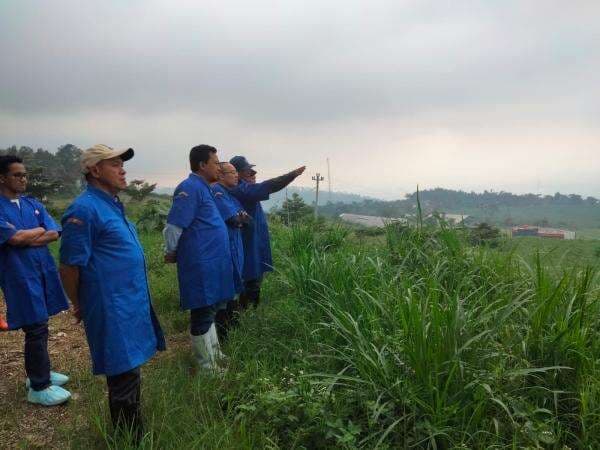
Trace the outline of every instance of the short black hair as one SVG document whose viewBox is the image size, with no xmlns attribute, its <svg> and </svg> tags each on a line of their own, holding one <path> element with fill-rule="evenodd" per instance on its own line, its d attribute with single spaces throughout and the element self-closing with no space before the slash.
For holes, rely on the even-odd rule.
<svg viewBox="0 0 600 450">
<path fill-rule="evenodd" d="M 198 170 L 200 163 L 207 163 L 209 159 L 211 154 L 217 154 L 217 148 L 207 145 L 203 145 L 194 146 L 190 151 L 189 157 L 191 170 L 194 172 Z"/>
<path fill-rule="evenodd" d="M 22 164 L 23 160 L 19 157 L 15 155 L 3 155 L 1 156 L 0 157 L 0 175 L 5 175 L 9 172 L 11 164 L 17 163 Z"/>
</svg>

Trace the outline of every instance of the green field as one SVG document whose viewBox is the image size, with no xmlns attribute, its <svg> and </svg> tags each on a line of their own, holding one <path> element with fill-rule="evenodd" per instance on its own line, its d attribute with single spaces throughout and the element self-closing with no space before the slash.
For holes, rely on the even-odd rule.
<svg viewBox="0 0 600 450">
<path fill-rule="evenodd" d="M 600 241 L 588 239 L 565 240 L 565 241 L 532 237 L 520 237 L 509 240 L 506 245 L 505 249 L 514 251 L 526 261 L 532 263 L 538 251 L 545 262 L 545 265 L 550 266 L 559 271 L 570 267 L 586 265 L 596 265 L 600 264 Z"/>
<path fill-rule="evenodd" d="M 577 231 L 577 235 L 578 239 L 599 240 L 600 240 L 600 228 L 590 228 L 586 229 L 582 229 Z"/>
<path fill-rule="evenodd" d="M 485 221 L 502 225 L 506 224 L 507 219 L 511 220 L 513 224 L 526 224 L 535 225 L 543 221 L 547 222 L 548 226 L 570 229 L 574 231 L 582 231 L 593 229 L 600 231 L 600 208 L 581 205 L 537 205 L 533 206 L 526 206 L 514 207 L 500 206 L 495 209 L 465 208 L 465 211 L 458 211 L 464 214 L 471 215 Z"/>
<path fill-rule="evenodd" d="M 162 240 L 159 232 L 142 236 L 148 256 L 153 299 L 166 330 L 180 345 L 171 357 L 149 364 L 144 370 L 144 406 L 149 432 L 144 442 L 144 448 L 383 448 L 566 448 L 596 448 L 600 447 L 600 347 L 598 279 L 595 271 L 579 264 L 600 262 L 592 253 L 582 260 L 568 255 L 583 248 L 581 241 L 553 243 L 554 250 L 541 240 L 525 240 L 516 248 L 487 249 L 468 247 L 453 230 L 389 230 L 384 237 L 358 238 L 349 229 L 328 225 L 303 225 L 290 228 L 275 225 L 273 246 L 277 269 L 266 281 L 263 306 L 245 314 L 224 348 L 231 359 L 228 373 L 221 379 L 193 373 L 187 341 L 187 315 L 179 312 L 174 267 L 162 264 Z M 65 439 L 72 448 L 129 448 L 125 440 L 112 441 L 103 383 L 86 372 L 74 375 L 83 398 L 72 404 L 81 420 L 65 430 Z M 559 262 L 565 270 L 549 270 Z"/>
</svg>

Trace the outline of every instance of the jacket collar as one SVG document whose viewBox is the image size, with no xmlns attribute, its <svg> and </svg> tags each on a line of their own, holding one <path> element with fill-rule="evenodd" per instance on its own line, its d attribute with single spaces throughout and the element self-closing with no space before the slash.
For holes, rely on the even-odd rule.
<svg viewBox="0 0 600 450">
<path fill-rule="evenodd" d="M 87 185 L 87 192 L 88 192 L 98 197 L 112 205 L 115 206 L 121 210 L 123 210 L 123 206 L 118 196 L 113 196 L 106 192 L 91 185 Z"/>
<path fill-rule="evenodd" d="M 206 186 L 210 188 L 210 186 L 206 180 L 201 176 L 193 172 L 191 172 L 189 176 L 190 179 L 194 179 L 198 180 L 204 184 Z"/>
</svg>

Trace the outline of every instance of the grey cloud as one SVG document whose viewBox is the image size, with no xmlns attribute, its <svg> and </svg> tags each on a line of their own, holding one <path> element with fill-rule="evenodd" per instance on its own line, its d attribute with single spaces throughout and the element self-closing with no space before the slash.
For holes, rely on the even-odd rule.
<svg viewBox="0 0 600 450">
<path fill-rule="evenodd" d="M 83 147 L 99 142 L 134 146 L 139 152 L 129 166 L 130 175 L 172 186 L 187 171 L 186 154 L 190 146 L 203 141 L 218 146 L 224 158 L 240 151 L 252 157 L 266 177 L 303 163 L 323 173 L 326 156 L 333 160 L 335 188 L 374 194 L 409 192 L 418 184 L 430 186 L 535 190 L 538 176 L 545 191 L 570 190 L 598 196 L 600 101 L 600 26 L 600 2 L 574 0 L 568 4 L 552 0 L 472 1 L 271 1 L 237 2 L 181 0 L 151 0 L 84 2 L 76 0 L 7 0 L 0 3 L 0 147 L 13 144 L 52 148 L 69 141 Z M 309 175 L 300 184 L 311 184 Z"/>
<path fill-rule="evenodd" d="M 187 110 L 199 113 L 236 117 L 251 121 L 304 122 L 334 121 L 355 117 L 403 116 L 442 109 L 462 110 L 512 102 L 551 105 L 567 90 L 584 104 L 589 104 L 590 92 L 600 92 L 600 83 L 591 68 L 600 66 L 599 49 L 600 35 L 593 16 L 600 8 L 562 10 L 551 2 L 503 2 L 501 7 L 485 2 L 423 2 L 334 2 L 325 7 L 305 2 L 283 6 L 272 3 L 196 6 L 196 2 L 104 2 L 91 8 L 76 1 L 64 1 L 50 9 L 41 3 L 14 2 L 3 8 L 0 21 L 0 53 L 10 70 L 2 72 L 0 109 L 14 114 L 67 113 L 102 110 L 149 114 Z M 571 100 L 570 109 L 576 113 L 582 105 Z M 546 107 L 544 114 L 552 116 L 557 114 Z"/>
</svg>

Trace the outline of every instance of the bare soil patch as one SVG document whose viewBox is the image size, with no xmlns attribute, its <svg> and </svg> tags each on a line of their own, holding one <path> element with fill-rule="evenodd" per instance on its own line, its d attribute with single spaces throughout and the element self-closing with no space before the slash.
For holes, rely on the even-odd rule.
<svg viewBox="0 0 600 450">
<path fill-rule="evenodd" d="M 21 330 L 0 333 L 0 448 L 64 448 L 61 441 L 61 433 L 57 432 L 60 427 L 66 426 L 71 422 L 72 409 L 69 404 L 50 408 L 29 404 L 26 399 L 24 360 L 23 355 L 24 335 Z M 89 352 L 85 339 L 83 327 L 75 322 L 69 311 L 50 318 L 49 352 L 54 370 L 70 375 L 89 369 Z M 68 384 L 66 388 L 71 389 L 74 401 L 78 401 L 79 395 Z M 5 307 L 3 299 L 0 304 L 0 314 L 5 315 Z"/>
<path fill-rule="evenodd" d="M 24 335 L 22 331 L 0 332 L 0 449 L 24 448 L 64 449 L 70 445 L 66 441 L 68 434 L 63 430 L 76 428 L 89 433 L 89 427 L 81 413 L 86 410 L 85 402 L 89 401 L 86 389 L 89 384 L 90 358 L 84 330 L 82 324 L 76 324 L 70 312 L 65 312 L 51 318 L 49 322 L 49 350 L 53 369 L 71 376 L 70 383 L 65 386 L 73 395 L 72 400 L 65 405 L 50 408 L 29 404 L 26 399 L 24 359 L 23 354 Z M 185 334 L 169 336 L 167 344 L 168 350 L 152 360 L 151 364 L 159 364 L 163 358 L 172 358 L 177 351 L 189 345 L 189 337 Z M 0 295 L 0 314 L 5 315 L 5 304 Z M 104 389 L 104 378 L 96 377 L 91 379 L 102 384 Z"/>
</svg>

